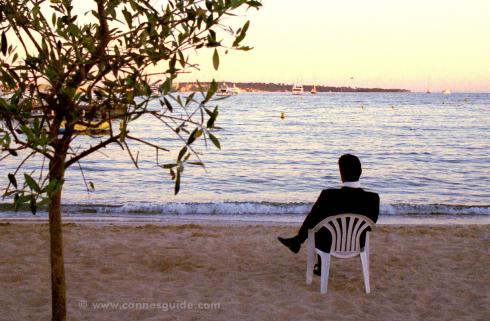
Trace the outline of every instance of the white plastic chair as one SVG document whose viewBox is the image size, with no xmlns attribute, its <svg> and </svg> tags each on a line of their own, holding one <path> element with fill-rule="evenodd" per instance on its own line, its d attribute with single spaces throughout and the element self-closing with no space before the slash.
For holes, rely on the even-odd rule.
<svg viewBox="0 0 490 321">
<path fill-rule="evenodd" d="M 351 258 L 359 255 L 361 260 L 364 280 L 366 293 L 370 293 L 369 270 L 369 236 L 370 232 L 366 231 L 365 245 L 363 249 L 360 248 L 360 238 L 362 233 L 368 228 L 374 229 L 375 223 L 370 219 L 364 216 L 355 214 L 342 214 L 329 217 L 323 220 L 312 229 L 308 230 L 307 251 L 307 260 L 306 283 L 311 284 L 313 276 L 313 272 L 315 260 L 315 252 L 321 257 L 321 288 L 320 290 L 322 294 L 327 292 L 330 262 L 330 256 L 341 258 Z M 324 227 L 329 230 L 332 237 L 332 241 L 330 253 L 326 253 L 316 248 L 315 243 L 315 233 Z"/>
</svg>

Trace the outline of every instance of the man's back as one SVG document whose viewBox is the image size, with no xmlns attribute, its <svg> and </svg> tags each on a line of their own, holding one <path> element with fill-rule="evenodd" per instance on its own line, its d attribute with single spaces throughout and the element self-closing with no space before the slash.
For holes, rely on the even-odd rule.
<svg viewBox="0 0 490 321">
<path fill-rule="evenodd" d="M 366 191 L 360 188 L 343 187 L 339 189 L 329 189 L 323 190 L 308 216 L 299 232 L 303 238 L 306 238 L 307 230 L 312 228 L 325 218 L 336 215 L 350 213 L 363 215 L 376 222 L 379 215 L 379 206 L 380 200 L 378 194 Z M 329 252 L 331 241 L 330 233 L 325 229 L 321 229 L 316 235 L 316 239 L 317 247 L 324 251 Z M 365 241 L 364 233 L 361 238 L 361 246 L 363 246 Z"/>
<path fill-rule="evenodd" d="M 358 214 L 366 216 L 375 222 L 377 221 L 379 213 L 379 195 L 372 192 L 365 191 L 361 188 L 343 187 L 339 189 L 329 189 L 323 190 L 313 208 L 312 209 L 313 215 L 319 218 L 318 222 L 327 217 L 339 214 L 349 213 Z"/>
</svg>

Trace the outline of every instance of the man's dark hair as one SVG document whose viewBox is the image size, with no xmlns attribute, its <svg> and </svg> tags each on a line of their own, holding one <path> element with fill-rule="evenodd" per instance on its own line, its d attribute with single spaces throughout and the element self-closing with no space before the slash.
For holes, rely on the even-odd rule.
<svg viewBox="0 0 490 321">
<path fill-rule="evenodd" d="M 349 182 L 358 181 L 360 177 L 362 172 L 361 163 L 358 157 L 350 154 L 345 154 L 340 157 L 338 162 L 341 174 L 345 182 Z"/>
</svg>

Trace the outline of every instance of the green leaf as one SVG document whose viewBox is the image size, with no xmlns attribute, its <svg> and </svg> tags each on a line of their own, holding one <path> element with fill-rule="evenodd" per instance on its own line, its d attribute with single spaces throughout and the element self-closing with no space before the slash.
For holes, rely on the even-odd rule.
<svg viewBox="0 0 490 321">
<path fill-rule="evenodd" d="M 11 173 L 9 173 L 8 176 L 8 178 L 11 184 L 17 189 L 17 181 L 15 175 Z"/>
<path fill-rule="evenodd" d="M 178 194 L 180 190 L 180 186 L 181 178 L 180 172 L 177 172 L 176 177 L 176 179 L 174 189 L 174 194 L 176 195 Z"/>
<path fill-rule="evenodd" d="M 176 70 L 175 65 L 176 67 L 176 63 L 177 59 L 175 54 L 170 60 L 169 63 L 169 71 L 171 74 L 175 74 Z"/>
<path fill-rule="evenodd" d="M 50 182 L 46 188 L 48 196 L 51 198 L 51 196 L 55 195 L 56 193 L 60 191 L 64 183 L 64 180 L 61 180 L 51 179 Z"/>
<path fill-rule="evenodd" d="M 36 199 L 35 199 L 34 195 L 31 195 L 30 202 L 30 209 L 33 215 L 36 215 L 37 209 Z"/>
<path fill-rule="evenodd" d="M 17 211 L 20 205 L 19 198 L 20 200 L 19 194 L 15 194 L 14 199 L 14 210 Z"/>
<path fill-rule="evenodd" d="M 169 101 L 166 97 L 163 97 L 164 102 L 166 106 L 170 112 L 173 112 L 173 107 Z"/>
<path fill-rule="evenodd" d="M 45 38 L 42 38 L 41 44 L 42 50 L 45 53 L 43 54 L 48 54 L 48 48 Z"/>
<path fill-rule="evenodd" d="M 199 166 L 203 166 L 204 167 L 205 166 L 204 163 L 200 162 L 187 162 L 190 164 Z"/>
<path fill-rule="evenodd" d="M 180 150 L 177 160 L 180 161 L 187 151 L 187 147 L 185 146 Z"/>
<path fill-rule="evenodd" d="M 177 103 L 182 107 L 183 107 L 183 105 L 182 100 L 180 95 L 179 94 L 176 98 Z"/>
<path fill-rule="evenodd" d="M 165 81 L 160 87 L 160 91 L 165 95 L 169 93 L 171 91 L 172 87 L 172 81 L 171 77 L 168 77 Z"/>
<path fill-rule="evenodd" d="M 218 138 L 216 138 L 213 134 L 209 133 L 209 137 L 215 146 L 219 149 L 221 149 L 221 146 L 219 141 Z"/>
<path fill-rule="evenodd" d="M 205 98 L 203 103 L 209 101 L 216 92 L 218 88 L 218 86 L 217 82 L 213 79 L 208 90 Z"/>
<path fill-rule="evenodd" d="M 26 184 L 33 190 L 37 192 L 37 193 L 41 193 L 41 190 L 39 186 L 35 180 L 29 175 L 26 173 L 25 172 L 24 176 Z"/>
<path fill-rule="evenodd" d="M 133 19 L 131 14 L 125 7 L 122 11 L 123 14 L 127 24 L 130 30 L 131 28 L 132 30 L 132 21 Z"/>
<path fill-rule="evenodd" d="M 242 46 L 235 48 L 238 50 L 245 51 L 249 51 L 253 49 L 253 47 L 247 46 Z"/>
<path fill-rule="evenodd" d="M 179 63 L 181 64 L 182 68 L 185 68 L 186 66 L 186 61 L 183 53 L 181 53 L 183 52 L 179 50 L 178 52 L 179 58 Z"/>
<path fill-rule="evenodd" d="M 4 56 L 7 54 L 7 50 L 8 44 L 6 36 L 5 31 L 3 31 L 1 37 L 1 50 Z"/>
<path fill-rule="evenodd" d="M 247 30 L 248 30 L 250 23 L 250 21 L 247 21 L 241 29 L 239 34 L 236 38 L 233 44 L 233 48 L 234 47 L 238 46 L 241 41 L 245 38 Z"/>
<path fill-rule="evenodd" d="M 25 125 L 22 125 L 21 128 L 24 134 L 26 135 L 29 142 L 33 142 L 35 139 L 34 134 L 31 128 Z"/>
<path fill-rule="evenodd" d="M 42 191 L 43 193 L 45 192 L 49 195 L 50 193 L 56 189 L 57 185 L 57 180 L 55 179 L 51 179 L 53 180 L 50 180 L 49 184 L 44 187 Z"/>
<path fill-rule="evenodd" d="M 193 102 L 193 99 L 195 94 L 194 92 L 192 93 L 186 98 L 185 104 L 186 108 L 192 100 Z"/>
<path fill-rule="evenodd" d="M 257 9 L 262 6 L 262 3 L 259 1 L 254 0 L 251 0 L 247 1 L 247 4 L 251 7 L 257 8 Z"/>
<path fill-rule="evenodd" d="M 26 195 L 20 194 L 22 195 L 16 194 L 16 197 L 14 197 L 14 202 L 17 202 L 13 205 L 18 207 L 17 208 L 21 205 L 25 203 L 30 201 L 31 197 L 31 195 Z"/>
<path fill-rule="evenodd" d="M 16 88 L 17 84 L 17 83 L 13 77 L 12 77 L 10 73 L 3 70 L 3 67 L 2 70 L 2 77 L 3 77 L 2 81 L 5 85 L 6 82 L 10 88 Z M 11 100 L 12 102 L 12 99 Z"/>
<path fill-rule="evenodd" d="M 202 135 L 202 130 L 197 128 L 196 127 L 190 135 L 187 141 L 187 145 L 189 145 L 191 144 L 198 138 Z"/>
<path fill-rule="evenodd" d="M 219 55 L 217 49 L 215 48 L 213 56 L 213 65 L 215 70 L 218 70 L 220 61 L 219 59 Z"/>
<path fill-rule="evenodd" d="M 216 120 L 219 113 L 218 108 L 218 106 L 217 105 L 212 113 L 210 112 L 206 108 L 206 111 L 210 117 L 207 123 L 207 128 L 213 128 Z"/>
</svg>

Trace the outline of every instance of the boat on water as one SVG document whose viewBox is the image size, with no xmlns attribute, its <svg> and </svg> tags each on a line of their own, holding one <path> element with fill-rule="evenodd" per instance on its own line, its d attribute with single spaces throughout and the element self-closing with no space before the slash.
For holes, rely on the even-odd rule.
<svg viewBox="0 0 490 321">
<path fill-rule="evenodd" d="M 236 86 L 236 84 L 234 83 L 230 90 L 231 90 L 232 94 L 237 95 L 239 92 L 240 94 L 240 88 Z"/>
<path fill-rule="evenodd" d="M 312 89 L 310 91 L 311 94 L 317 94 L 317 92 L 316 85 L 313 85 Z"/>
<path fill-rule="evenodd" d="M 82 123 L 78 123 L 74 125 L 74 129 L 76 133 L 90 135 L 98 135 L 108 133 L 110 130 L 110 126 L 109 121 L 90 121 L 92 122 Z M 63 121 L 60 126 L 60 130 L 59 131 L 60 133 L 64 133 L 65 129 L 66 121 Z"/>
<path fill-rule="evenodd" d="M 302 95 L 304 91 L 303 86 L 300 84 L 294 84 L 292 90 L 292 94 L 295 95 Z"/>
<path fill-rule="evenodd" d="M 233 83 L 233 87 L 229 87 L 226 83 L 223 83 L 219 88 L 217 92 L 217 96 L 228 96 L 237 95 L 240 91 L 240 89 L 234 84 Z"/>
<path fill-rule="evenodd" d="M 441 92 L 445 95 L 447 95 L 451 94 L 451 90 L 449 89 L 445 89 Z"/>
<path fill-rule="evenodd" d="M 432 93 L 431 82 L 430 77 L 427 82 L 427 88 L 426 92 L 427 94 L 431 94 Z"/>
</svg>

